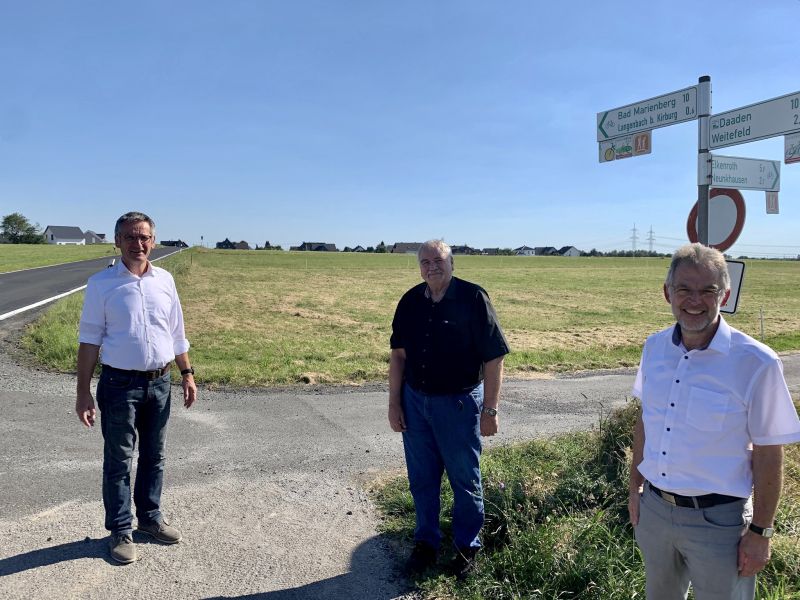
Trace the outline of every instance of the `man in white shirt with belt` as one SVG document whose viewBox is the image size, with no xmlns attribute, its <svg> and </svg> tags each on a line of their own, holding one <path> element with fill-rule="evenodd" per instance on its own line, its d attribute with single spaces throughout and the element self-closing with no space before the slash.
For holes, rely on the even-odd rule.
<svg viewBox="0 0 800 600">
<path fill-rule="evenodd" d="M 632 395 L 642 399 L 642 413 L 635 427 L 629 495 L 629 514 L 645 563 L 647 600 L 686 599 L 690 582 L 697 600 L 754 599 L 756 575 L 769 559 L 773 525 L 782 485 L 783 445 L 800 441 L 800 422 L 785 382 L 780 359 L 770 348 L 728 325 L 718 312 L 731 290 L 726 261 L 719 251 L 695 243 L 680 248 L 673 256 L 663 291 L 678 323 L 647 338 Z"/>
<path fill-rule="evenodd" d="M 102 352 L 102 371 L 97 387 L 97 403 L 101 413 L 101 428 L 104 440 L 103 495 L 106 528 L 111 532 L 110 551 L 114 560 L 125 565 L 136 560 L 136 550 L 132 540 L 132 522 L 130 476 L 133 453 L 138 433 L 139 455 L 133 497 L 136 509 L 137 530 L 170 545 L 181 540 L 181 533 L 165 521 L 160 509 L 164 465 L 166 427 L 170 411 L 170 364 L 174 359 L 181 372 L 184 406 L 188 409 L 196 400 L 196 388 L 188 353 L 189 343 L 185 337 L 182 310 L 172 276 L 166 271 L 151 264 L 148 259 L 155 242 L 155 224 L 146 214 L 131 211 L 119 218 L 115 227 L 115 242 L 121 253 L 121 261 L 89 278 L 80 324 L 76 413 L 86 427 L 94 426 L 96 411 L 90 387 L 93 371 Z"/>
</svg>

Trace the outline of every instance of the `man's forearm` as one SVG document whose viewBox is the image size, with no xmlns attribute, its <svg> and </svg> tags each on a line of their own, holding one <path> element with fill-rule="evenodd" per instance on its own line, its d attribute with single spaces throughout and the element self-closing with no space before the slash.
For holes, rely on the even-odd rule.
<svg viewBox="0 0 800 600">
<path fill-rule="evenodd" d="M 393 349 L 390 356 L 389 375 L 389 402 L 398 405 L 402 402 L 402 390 L 403 376 L 406 358 L 404 349 Z"/>
<path fill-rule="evenodd" d="M 641 408 L 640 412 L 634 427 L 633 436 L 632 459 L 630 472 L 629 491 L 633 492 L 637 492 L 640 487 L 644 484 L 644 478 L 638 470 L 638 465 L 640 465 L 643 459 L 643 452 L 645 437 Z"/>
<path fill-rule="evenodd" d="M 497 408 L 499 404 L 500 393 L 502 382 L 504 356 L 502 356 L 484 363 L 484 406 L 487 408 Z"/>
<path fill-rule="evenodd" d="M 191 363 L 189 357 L 188 352 L 175 356 L 175 361 L 177 366 L 179 370 L 183 370 L 187 369 L 191 367 Z"/>
<path fill-rule="evenodd" d="M 752 456 L 752 466 L 754 485 L 753 517 L 752 522 L 756 525 L 762 527 L 769 527 L 773 525 L 782 487 L 783 465 L 783 446 L 777 445 L 769 446 L 754 446 Z"/>
<path fill-rule="evenodd" d="M 90 392 L 91 379 L 99 356 L 100 347 L 92 344 L 84 343 L 80 343 L 79 346 L 77 364 L 77 393 L 86 393 Z"/>
</svg>

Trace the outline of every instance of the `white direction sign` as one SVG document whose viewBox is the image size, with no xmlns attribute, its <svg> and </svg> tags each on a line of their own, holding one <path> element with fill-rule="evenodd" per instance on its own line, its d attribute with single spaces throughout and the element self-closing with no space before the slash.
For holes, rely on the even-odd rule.
<svg viewBox="0 0 800 600">
<path fill-rule="evenodd" d="M 726 156 L 711 154 L 711 161 L 712 167 L 711 171 L 712 175 L 711 185 L 717 188 L 758 190 L 776 192 L 780 190 L 780 161 L 765 160 Z"/>
<path fill-rule="evenodd" d="M 795 92 L 787 95 L 715 115 L 710 116 L 710 149 L 714 149 L 781 135 L 795 131 L 800 131 L 800 92 Z"/>
<path fill-rule="evenodd" d="M 697 118 L 697 86 L 688 88 L 614 109 L 597 113 L 597 141 L 601 142 L 613 138 L 621 137 L 638 132 L 662 127 Z"/>
</svg>

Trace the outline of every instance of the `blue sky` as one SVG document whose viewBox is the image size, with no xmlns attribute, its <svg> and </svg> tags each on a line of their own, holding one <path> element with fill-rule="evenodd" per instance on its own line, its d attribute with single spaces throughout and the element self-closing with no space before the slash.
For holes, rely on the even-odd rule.
<svg viewBox="0 0 800 600">
<path fill-rule="evenodd" d="M 800 90 L 797 36 L 800 0 L 732 1 L 686 2 L 379 1 L 110 1 L 40 2 L 5 2 L 0 10 L 0 215 L 18 211 L 42 225 L 70 225 L 110 233 L 117 216 L 129 210 L 143 210 L 156 219 L 158 238 L 213 243 L 224 238 L 287 246 L 312 241 L 369 245 L 443 237 L 450 243 L 500 247 L 574 245 L 582 249 L 630 249 L 634 223 L 643 249 L 652 226 L 655 250 L 669 252 L 686 240 L 686 218 L 696 198 L 697 123 L 689 122 L 655 130 L 651 155 L 599 165 L 595 113 L 697 84 L 698 76 L 711 75 L 714 114 Z M 766 215 L 764 192 L 745 192 L 748 219 L 732 254 L 800 255 L 800 164 L 782 165 L 780 215 Z M 783 137 L 722 149 L 722 154 L 780 160 L 783 155 Z"/>
</svg>

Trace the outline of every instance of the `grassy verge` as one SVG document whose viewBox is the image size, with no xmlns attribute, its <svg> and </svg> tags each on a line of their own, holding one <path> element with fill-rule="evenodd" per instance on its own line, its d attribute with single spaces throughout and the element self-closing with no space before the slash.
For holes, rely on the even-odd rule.
<svg viewBox="0 0 800 600">
<path fill-rule="evenodd" d="M 432 572 L 418 583 L 426 598 L 488 599 L 566 599 L 627 600 L 644 597 L 644 570 L 627 516 L 627 484 L 630 455 L 631 433 L 638 405 L 633 402 L 604 421 L 598 430 L 494 449 L 485 453 L 482 459 L 485 489 L 486 521 L 479 573 L 461 584 L 441 570 Z M 769 600 L 800 598 L 800 446 L 787 447 L 785 488 L 776 523 L 778 533 L 773 544 L 773 557 L 760 577 L 758 598 Z M 410 543 L 413 538 L 414 511 L 406 477 L 398 477 L 372 490 L 383 519 L 382 532 Z M 442 522 L 446 537 L 450 534 L 452 494 L 445 482 Z"/>
<path fill-rule="evenodd" d="M 107 256 L 112 256 L 117 252 L 113 244 L 67 245 L 55 245 L 43 244 L 39 245 L 23 244 L 0 244 L 0 273 L 70 262 L 86 260 Z"/>
<path fill-rule="evenodd" d="M 220 251 L 193 249 L 158 263 L 174 273 L 184 310 L 188 338 L 199 382 L 246 386 L 307 383 L 360 383 L 386 379 L 392 315 L 402 293 L 421 280 L 414 256 L 400 255 L 249 251 Z M 644 337 L 673 322 L 660 288 L 669 261 L 662 259 L 457 256 L 455 275 L 479 283 L 489 292 L 513 351 L 505 360 L 508 376 L 525 377 L 539 373 L 636 366 Z M 765 340 L 781 350 L 800 349 L 800 261 L 752 261 L 748 266 L 738 314 L 728 318 L 732 326 L 759 337 L 763 307 Z M 66 336 L 48 330 L 53 320 L 46 318 L 32 327 L 25 346 L 49 367 L 69 371 L 74 370 L 80 302 L 57 307 L 57 321 L 73 322 L 74 332 Z"/>
</svg>

